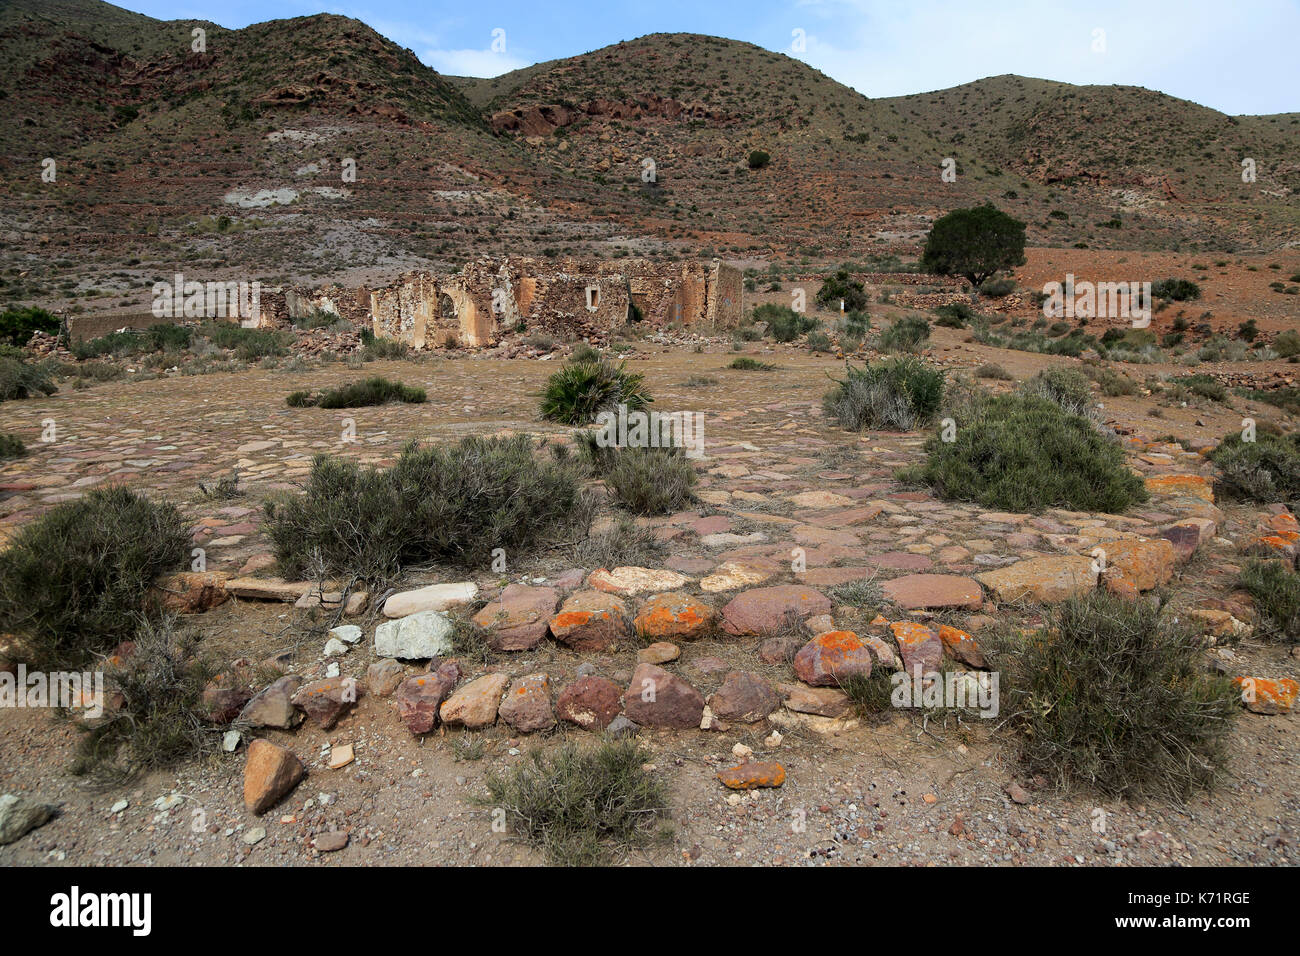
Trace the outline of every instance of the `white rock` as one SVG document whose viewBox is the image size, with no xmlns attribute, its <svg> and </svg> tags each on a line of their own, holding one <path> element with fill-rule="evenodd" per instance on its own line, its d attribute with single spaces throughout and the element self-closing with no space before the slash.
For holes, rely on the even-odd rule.
<svg viewBox="0 0 1300 956">
<path fill-rule="evenodd" d="M 341 673 L 340 666 L 337 662 L 332 662 L 327 666 L 326 675 L 327 678 L 334 678 L 339 677 Z"/>
<path fill-rule="evenodd" d="M 743 761 L 748 760 L 753 754 L 753 749 L 744 744 L 739 742 L 732 746 L 732 752 L 734 756 Z"/>
<path fill-rule="evenodd" d="M 375 653 L 382 657 L 406 659 L 427 659 L 452 652 L 451 638 L 454 628 L 449 618 L 438 611 L 424 611 L 393 621 L 384 622 L 377 627 L 375 633 Z"/>
<path fill-rule="evenodd" d="M 355 625 L 348 624 L 335 627 L 329 630 L 330 636 L 348 644 L 354 644 L 361 640 L 363 633 L 361 628 Z"/>
<path fill-rule="evenodd" d="M 114 803 L 110 809 L 110 812 L 115 813 L 119 813 L 129 807 L 129 801 L 124 799 L 120 799 Z"/>
<path fill-rule="evenodd" d="M 426 611 L 442 611 L 451 607 L 468 604 L 477 596 L 478 588 L 474 582 L 457 582 L 432 585 L 391 595 L 385 602 L 383 613 L 388 618 L 400 618 Z"/>
<path fill-rule="evenodd" d="M 243 837 L 243 843 L 250 845 L 254 845 L 265 839 L 267 832 L 264 827 L 256 827 L 246 832 Z"/>
<path fill-rule="evenodd" d="M 348 652 L 349 648 L 347 644 L 336 638 L 332 638 L 324 645 L 324 655 L 328 657 L 342 656 Z"/>
<path fill-rule="evenodd" d="M 242 739 L 239 731 L 231 730 L 225 733 L 223 737 L 222 747 L 224 752 L 233 753 L 238 747 Z"/>
</svg>

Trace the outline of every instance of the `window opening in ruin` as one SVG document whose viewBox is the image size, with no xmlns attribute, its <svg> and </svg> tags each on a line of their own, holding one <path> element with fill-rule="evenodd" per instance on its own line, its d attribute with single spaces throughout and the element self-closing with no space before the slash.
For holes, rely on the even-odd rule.
<svg viewBox="0 0 1300 956">
<path fill-rule="evenodd" d="M 599 289 L 595 286 L 588 286 L 586 289 L 587 310 L 592 311 L 596 311 L 599 304 Z"/>
</svg>

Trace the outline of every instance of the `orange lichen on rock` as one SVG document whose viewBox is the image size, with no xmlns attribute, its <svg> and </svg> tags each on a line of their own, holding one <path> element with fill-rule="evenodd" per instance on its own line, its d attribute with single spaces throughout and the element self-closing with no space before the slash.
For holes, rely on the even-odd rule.
<svg viewBox="0 0 1300 956">
<path fill-rule="evenodd" d="M 718 772 L 717 777 L 726 787 L 736 790 L 749 790 L 764 787 L 781 787 L 785 781 L 786 774 L 783 766 L 777 762 L 750 762 Z"/>
<path fill-rule="evenodd" d="M 1249 677 L 1234 677 L 1233 682 L 1241 691 L 1241 700 L 1248 710 L 1258 714 L 1273 715 L 1290 712 L 1300 691 L 1300 683 L 1290 678 L 1272 679 Z"/>
<path fill-rule="evenodd" d="M 1164 475 L 1145 478 L 1144 483 L 1147 491 L 1152 495 L 1170 497 L 1195 497 L 1211 503 L 1215 502 L 1213 492 L 1209 479 L 1198 475 Z"/>
</svg>

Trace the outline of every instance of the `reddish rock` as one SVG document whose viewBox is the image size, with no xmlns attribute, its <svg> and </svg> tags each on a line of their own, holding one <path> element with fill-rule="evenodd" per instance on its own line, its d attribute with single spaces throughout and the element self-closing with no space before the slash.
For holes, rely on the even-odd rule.
<svg viewBox="0 0 1300 956">
<path fill-rule="evenodd" d="M 578 651 L 606 651 L 629 637 L 631 632 L 625 602 L 617 595 L 596 591 L 580 591 L 570 596 L 564 603 L 560 611 L 549 623 L 550 633 L 558 641 Z"/>
<path fill-rule="evenodd" d="M 295 694 L 292 702 L 320 727 L 326 730 L 333 728 L 341 716 L 354 705 L 363 694 L 363 689 L 355 679 L 338 677 L 304 684 Z"/>
<path fill-rule="evenodd" d="M 515 679 L 509 688 L 499 710 L 501 718 L 517 732 L 527 733 L 548 729 L 555 725 L 555 717 L 552 709 L 549 677 L 544 673 L 535 673 Z"/>
<path fill-rule="evenodd" d="M 536 587 L 515 583 L 507 586 L 497 600 L 490 603 L 473 616 L 473 622 L 490 631 L 488 640 L 493 649 L 500 651 L 530 650 L 537 646 L 545 637 L 550 619 L 554 615 L 559 598 L 558 590 L 548 587 Z"/>
<path fill-rule="evenodd" d="M 684 680 L 653 664 L 642 663 L 637 665 L 624 696 L 626 717 L 642 726 L 686 729 L 699 728 L 705 704 L 701 693 Z"/>
<path fill-rule="evenodd" d="M 795 585 L 779 585 L 745 591 L 728 603 L 722 612 L 724 632 L 734 635 L 761 635 L 776 632 L 811 616 L 830 613 L 832 604 L 824 594 L 812 588 Z"/>
<path fill-rule="evenodd" d="M 303 719 L 300 713 L 293 704 L 293 698 L 303 681 L 298 675 L 287 675 L 279 678 L 252 698 L 243 709 L 239 716 L 241 721 L 252 727 L 270 727 L 280 729 L 290 729 Z"/>
<path fill-rule="evenodd" d="M 749 762 L 718 772 L 717 777 L 729 789 L 748 790 L 764 787 L 779 787 L 785 782 L 786 774 L 783 766 L 775 762 Z"/>
<path fill-rule="evenodd" d="M 795 672 L 800 679 L 812 686 L 837 686 L 846 679 L 856 676 L 869 677 L 872 669 L 872 654 L 853 631 L 830 631 L 813 638 L 796 654 L 793 663 Z"/>
<path fill-rule="evenodd" d="M 442 662 L 436 672 L 421 674 L 407 679 L 400 684 L 395 695 L 399 717 L 413 735 L 428 733 L 437 725 L 440 708 L 461 676 L 459 664 L 454 661 Z"/>
<path fill-rule="evenodd" d="M 919 666 L 922 675 L 938 671 L 943 657 L 943 643 L 933 629 L 916 622 L 906 621 L 892 623 L 890 627 L 899 646 L 904 670 L 909 674 L 914 674 Z"/>
<path fill-rule="evenodd" d="M 230 673 L 217 674 L 206 686 L 202 694 L 202 713 L 205 720 L 220 725 L 228 724 L 236 718 L 253 696 L 253 692 L 240 676 Z"/>
<path fill-rule="evenodd" d="M 389 697 L 403 681 L 405 676 L 405 669 L 400 662 L 394 659 L 386 658 L 372 664 L 367 668 L 366 683 L 367 689 L 378 697 Z"/>
<path fill-rule="evenodd" d="M 622 689 L 610 680 L 594 676 L 581 677 L 561 690 L 554 709 L 560 719 L 577 725 L 589 730 L 604 729 L 621 711 Z"/>
<path fill-rule="evenodd" d="M 1300 685 L 1294 679 L 1282 679 L 1278 680 L 1249 677 L 1235 677 L 1232 682 L 1241 690 L 1241 700 L 1248 710 L 1258 714 L 1273 715 L 1291 712 L 1300 691 Z"/>
<path fill-rule="evenodd" d="M 851 709 L 851 700 L 846 694 L 836 688 L 816 688 L 801 684 L 778 684 L 778 691 L 782 694 L 784 708 L 794 712 L 833 718 L 846 714 Z"/>
<path fill-rule="evenodd" d="M 722 685 L 708 700 L 708 706 L 719 718 L 747 723 L 762 720 L 780 705 L 781 698 L 775 687 L 765 679 L 748 672 L 733 671 L 728 673 Z"/>
<path fill-rule="evenodd" d="M 902 570 L 917 572 L 925 571 L 933 566 L 933 561 L 925 555 L 897 551 L 867 556 L 867 561 L 876 569 Z"/>
<path fill-rule="evenodd" d="M 155 586 L 163 608 L 181 613 L 200 613 L 223 604 L 231 596 L 225 585 L 230 575 L 220 572 L 182 572 L 162 577 Z"/>
<path fill-rule="evenodd" d="M 787 664 L 793 661 L 794 656 L 801 648 L 804 642 L 798 636 L 791 635 L 787 636 L 770 638 L 762 643 L 759 652 L 760 659 L 769 664 Z"/>
<path fill-rule="evenodd" d="M 244 799 L 247 809 L 257 815 L 262 814 L 291 791 L 305 775 L 304 765 L 295 754 L 264 739 L 256 739 L 249 745 L 244 776 Z"/>
<path fill-rule="evenodd" d="M 680 648 L 673 644 L 666 642 L 655 642 L 637 652 L 637 662 L 646 662 L 654 664 L 661 664 L 670 662 L 680 657 Z"/>
<path fill-rule="evenodd" d="M 686 594 L 675 592 L 655 594 L 643 604 L 634 621 L 634 628 L 639 635 L 656 641 L 693 640 L 707 633 L 713 626 L 717 616 L 714 608 Z"/>
<path fill-rule="evenodd" d="M 975 668 L 986 668 L 986 661 L 974 638 L 966 632 L 947 625 L 940 625 L 938 631 L 939 637 L 949 655 L 955 659 Z"/>
<path fill-rule="evenodd" d="M 489 673 L 470 682 L 462 687 L 443 703 L 439 711 L 442 722 L 451 725 L 462 725 L 470 729 L 478 729 L 489 726 L 495 722 L 503 693 L 509 681 L 509 675 L 498 673 Z"/>
<path fill-rule="evenodd" d="M 1176 554 L 1173 544 L 1164 538 L 1148 539 L 1122 539 L 1106 542 L 1100 546 L 1105 553 L 1105 571 L 1113 575 L 1116 571 L 1139 591 L 1147 591 L 1165 584 L 1172 578 Z"/>
<path fill-rule="evenodd" d="M 884 582 L 882 588 L 887 598 L 905 609 L 958 608 L 970 610 L 979 610 L 983 603 L 983 592 L 978 582 L 971 578 L 962 576 L 934 574 L 913 574 Z"/>
</svg>

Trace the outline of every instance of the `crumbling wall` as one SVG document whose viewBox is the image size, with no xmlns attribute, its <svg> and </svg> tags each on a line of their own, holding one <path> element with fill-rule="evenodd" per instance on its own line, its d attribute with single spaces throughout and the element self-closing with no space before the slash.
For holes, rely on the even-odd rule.
<svg viewBox="0 0 1300 956">
<path fill-rule="evenodd" d="M 729 329 L 740 323 L 742 284 L 741 271 L 718 262 L 657 263 L 642 259 L 598 260 L 510 257 L 503 259 L 483 259 L 467 264 L 459 274 L 440 276 L 425 272 L 410 274 L 391 287 L 370 291 L 367 320 L 376 335 L 396 339 L 418 349 L 457 345 L 474 348 L 495 344 L 504 333 L 520 328 L 560 335 L 600 339 L 634 319 L 633 305 L 649 327 L 709 325 Z"/>
</svg>

